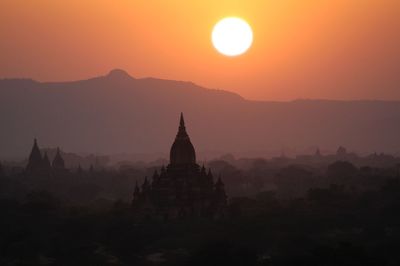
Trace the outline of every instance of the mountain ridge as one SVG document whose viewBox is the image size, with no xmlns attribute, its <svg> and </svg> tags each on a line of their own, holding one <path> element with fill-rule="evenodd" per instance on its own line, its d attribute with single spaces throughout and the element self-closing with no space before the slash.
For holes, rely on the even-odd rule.
<svg viewBox="0 0 400 266">
<path fill-rule="evenodd" d="M 371 99 L 355 99 L 351 100 L 337 99 L 330 99 L 318 98 L 314 99 L 302 98 L 284 101 L 274 100 L 261 100 L 247 99 L 237 93 L 222 89 L 217 89 L 207 88 L 196 84 L 190 81 L 173 80 L 167 79 L 154 78 L 154 77 L 137 78 L 131 77 L 138 81 L 160 81 L 182 83 L 183 85 L 188 84 L 188 85 L 198 87 L 198 88 L 215 92 L 220 92 L 234 95 L 246 101 L 257 103 L 300 103 L 323 102 L 346 103 L 399 103 L 400 100 L 393 100 Z M 108 77 L 106 76 L 100 76 L 87 79 L 70 81 L 38 81 L 34 79 L 26 78 L 4 78 L 0 79 L 1 86 L 4 86 L 11 82 L 20 83 L 25 85 L 26 83 L 48 85 L 66 84 L 77 83 L 86 81 L 97 80 L 101 78 Z"/>
<path fill-rule="evenodd" d="M 343 103 L 364 102 L 373 102 L 392 103 L 396 103 L 400 102 L 400 100 L 393 100 L 371 99 L 356 99 L 352 100 L 336 99 L 330 99 L 318 98 L 314 99 L 310 98 L 301 98 L 290 100 L 285 101 L 271 100 L 261 100 L 249 99 L 245 98 L 239 94 L 228 90 L 212 88 L 208 88 L 197 84 L 191 81 L 166 79 L 162 78 L 150 77 L 136 78 L 132 76 L 126 71 L 120 68 L 116 68 L 109 71 L 106 75 L 83 79 L 68 81 L 40 81 L 30 78 L 0 78 L 0 82 L 13 82 L 41 84 L 56 84 L 77 83 L 90 81 L 97 80 L 101 80 L 109 78 L 114 79 L 125 79 L 139 81 L 169 82 L 174 83 L 181 83 L 182 85 L 186 85 L 206 90 L 212 91 L 221 92 L 234 95 L 243 99 L 244 100 L 253 102 L 258 103 L 292 103 L 301 102 L 299 103 L 308 102 L 339 102 Z"/>
<path fill-rule="evenodd" d="M 67 82 L 37 82 L 31 79 L 0 79 L 0 119 L 3 125 L 0 135 L 0 156 L 26 156 L 31 146 L 32 139 L 36 137 L 47 147 L 61 146 L 64 150 L 74 152 L 96 152 L 104 154 L 127 153 L 167 153 L 176 133 L 180 111 L 184 112 L 188 126 L 188 131 L 198 152 L 208 150 L 237 153 L 252 151 L 265 151 L 265 155 L 278 154 L 284 149 L 299 153 L 312 147 L 318 147 L 333 150 L 342 145 L 354 151 L 381 151 L 394 153 L 400 151 L 398 139 L 400 135 L 400 101 L 357 101 L 313 100 L 305 99 L 286 102 L 270 101 L 254 101 L 245 99 L 239 95 L 228 91 L 204 88 L 191 82 L 146 78 L 135 78 L 121 70 L 113 70 L 106 75 L 83 80 Z"/>
</svg>

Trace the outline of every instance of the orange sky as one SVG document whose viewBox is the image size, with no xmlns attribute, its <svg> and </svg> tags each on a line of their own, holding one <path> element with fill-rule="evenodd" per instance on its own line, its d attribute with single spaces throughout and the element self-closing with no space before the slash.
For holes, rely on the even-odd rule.
<svg viewBox="0 0 400 266">
<path fill-rule="evenodd" d="M 188 80 L 207 87 L 234 91 L 249 99 L 266 100 L 289 100 L 302 98 L 355 99 L 400 99 L 400 0 L 269 0 L 251 1 L 177 0 L 0 0 L 0 77 L 30 77 L 43 81 L 81 79 L 104 74 L 114 68 L 126 69 L 133 77 L 145 77 L 150 76 L 169 79 Z M 246 54 L 235 58 L 229 58 L 217 53 L 211 44 L 210 37 L 212 26 L 221 18 L 232 15 L 239 16 L 250 22 L 254 32 L 254 45 Z"/>
</svg>

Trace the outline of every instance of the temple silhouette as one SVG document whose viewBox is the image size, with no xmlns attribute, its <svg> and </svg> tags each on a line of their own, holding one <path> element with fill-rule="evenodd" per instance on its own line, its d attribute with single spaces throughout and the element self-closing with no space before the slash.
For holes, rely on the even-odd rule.
<svg viewBox="0 0 400 266">
<path fill-rule="evenodd" d="M 46 151 L 42 157 L 42 155 L 36 139 L 34 139 L 34 143 L 31 152 L 29 156 L 28 163 L 26 169 L 26 173 L 30 175 L 49 175 L 55 173 L 61 174 L 67 171 L 64 160 L 61 155 L 60 149 L 58 148 L 55 156 L 51 164 Z"/>
<path fill-rule="evenodd" d="M 196 153 L 193 145 L 186 131 L 183 114 L 181 113 L 178 132 L 170 150 L 170 164 L 166 167 L 162 167 L 159 173 L 155 171 L 151 181 L 146 177 L 140 188 L 137 182 L 133 195 L 132 206 L 136 213 L 148 217 L 160 218 L 166 220 L 171 219 L 191 217 L 207 217 L 216 218 L 224 216 L 227 203 L 227 198 L 222 180 L 218 178 L 217 182 L 214 182 L 214 178 L 210 169 L 206 170 L 204 166 L 200 167 L 196 162 Z"/>
<path fill-rule="evenodd" d="M 143 183 L 140 187 L 137 181 L 133 194 L 132 207 L 134 211 L 133 213 L 139 217 L 162 219 L 163 220 L 192 217 L 204 217 L 217 218 L 225 216 L 227 205 L 227 197 L 225 191 L 224 184 L 220 177 L 215 181 L 211 170 L 197 164 L 195 149 L 186 130 L 183 114 L 181 113 L 178 132 L 170 150 L 170 162 L 166 167 L 162 166 L 160 170 L 154 172 L 151 180 L 146 176 Z M 35 138 L 25 171 L 28 176 L 47 177 L 68 177 L 74 174 L 67 169 L 59 147 L 52 161 L 51 162 L 46 151 L 41 151 Z M 83 169 L 79 166 L 76 171 L 79 176 L 83 171 Z M 94 174 L 93 164 L 88 172 Z"/>
</svg>

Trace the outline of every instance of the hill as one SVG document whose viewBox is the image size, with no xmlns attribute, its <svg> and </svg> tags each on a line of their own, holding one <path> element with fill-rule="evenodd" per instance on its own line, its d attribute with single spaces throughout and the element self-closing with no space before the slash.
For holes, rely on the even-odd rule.
<svg viewBox="0 0 400 266">
<path fill-rule="evenodd" d="M 251 155 L 268 155 L 279 152 L 283 149 L 300 152 L 319 146 L 326 150 L 335 150 L 340 144 L 354 151 L 400 152 L 400 102 L 367 101 L 298 100 L 290 102 L 273 102 L 251 101 L 231 92 L 204 88 L 189 82 L 165 80 L 151 78 L 135 79 L 122 70 L 113 70 L 107 75 L 86 80 L 67 82 L 39 82 L 28 79 L 0 79 L 0 157 L 15 156 L 26 156 L 30 149 L 34 137 L 38 138 L 44 147 L 62 146 L 65 151 L 78 152 L 92 152 L 105 154 L 128 153 L 132 154 L 168 152 L 177 130 L 179 113 L 184 112 L 189 134 L 197 150 L 205 152 L 230 152 Z"/>
</svg>

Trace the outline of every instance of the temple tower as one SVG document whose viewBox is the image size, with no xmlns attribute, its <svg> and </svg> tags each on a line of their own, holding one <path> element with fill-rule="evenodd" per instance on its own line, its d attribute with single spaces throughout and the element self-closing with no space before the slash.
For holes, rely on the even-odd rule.
<svg viewBox="0 0 400 266">
<path fill-rule="evenodd" d="M 28 164 L 26 168 L 27 172 L 31 173 L 35 173 L 41 171 L 43 168 L 43 163 L 41 153 L 39 147 L 37 143 L 37 139 L 35 137 L 33 146 L 28 160 Z"/>
<path fill-rule="evenodd" d="M 52 166 L 54 170 L 65 170 L 65 163 L 61 155 L 60 150 L 58 147 L 57 150 L 56 154 L 52 163 Z"/>
<path fill-rule="evenodd" d="M 196 157 L 195 150 L 186 131 L 183 113 L 181 113 L 180 119 L 180 123 L 177 135 L 173 144 L 170 151 L 170 164 L 175 165 L 196 164 Z"/>
<path fill-rule="evenodd" d="M 170 164 L 166 167 L 162 166 L 159 173 L 155 170 L 151 183 L 146 177 L 141 188 L 136 184 L 134 189 L 132 205 L 139 216 L 148 216 L 161 217 L 165 220 L 178 218 L 207 216 L 208 217 L 221 217 L 226 207 L 226 196 L 223 182 L 220 178 L 216 184 L 213 177 L 211 170 L 206 171 L 204 164 L 201 168 L 196 162 L 196 156 L 194 147 L 186 130 L 183 114 L 181 112 L 178 132 L 170 150 Z"/>
</svg>

